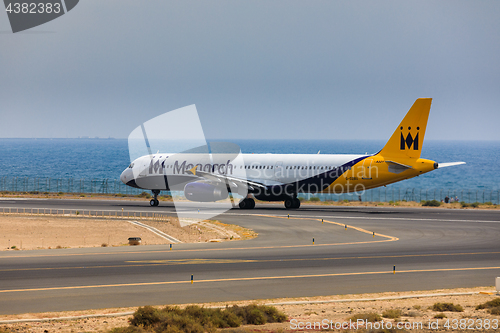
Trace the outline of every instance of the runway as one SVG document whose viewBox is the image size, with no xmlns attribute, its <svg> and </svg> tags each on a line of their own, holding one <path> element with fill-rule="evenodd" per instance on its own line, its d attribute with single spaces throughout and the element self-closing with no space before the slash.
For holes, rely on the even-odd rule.
<svg viewBox="0 0 500 333">
<path fill-rule="evenodd" d="M 234 209 L 216 218 L 222 222 L 236 224 L 252 229 L 260 235 L 254 240 L 219 243 L 177 244 L 170 251 L 168 246 L 153 246 L 0 252 L 0 314 L 69 310 L 163 304 L 225 301 L 395 291 L 423 290 L 494 285 L 495 276 L 500 276 L 500 215 L 499 211 L 364 207 L 302 206 L 299 210 L 287 211 L 280 205 L 264 204 L 251 211 Z M 81 210 L 141 212 L 165 212 L 174 214 L 172 203 L 162 202 L 159 207 L 149 207 L 149 202 L 119 200 L 9 199 L 2 198 L 0 207 Z"/>
</svg>

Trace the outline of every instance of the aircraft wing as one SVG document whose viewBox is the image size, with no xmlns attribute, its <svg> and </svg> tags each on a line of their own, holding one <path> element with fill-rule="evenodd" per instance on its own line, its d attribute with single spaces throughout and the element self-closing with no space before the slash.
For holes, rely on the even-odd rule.
<svg viewBox="0 0 500 333">
<path fill-rule="evenodd" d="M 249 188 L 252 187 L 257 188 L 261 188 L 265 189 L 267 187 L 263 184 L 245 179 L 224 175 L 211 173 L 202 171 L 198 171 L 194 168 L 188 171 L 197 176 L 202 177 L 214 183 L 233 185 L 235 187 L 245 186 Z M 230 182 L 234 184 L 230 184 Z"/>
<path fill-rule="evenodd" d="M 459 165 L 466 164 L 465 162 L 449 162 L 445 163 L 438 163 L 438 168 L 442 168 L 446 167 Z"/>
</svg>

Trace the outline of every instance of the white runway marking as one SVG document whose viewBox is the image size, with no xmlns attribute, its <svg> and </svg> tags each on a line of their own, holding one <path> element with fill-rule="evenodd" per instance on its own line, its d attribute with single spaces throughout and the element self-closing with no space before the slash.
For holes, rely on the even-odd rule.
<svg viewBox="0 0 500 333">
<path fill-rule="evenodd" d="M 500 221 L 480 220 L 461 220 L 439 219 L 411 218 L 395 217 L 372 217 L 360 216 L 354 217 L 350 216 L 328 215 L 294 215 L 290 214 L 290 218 L 295 217 L 309 218 L 313 218 L 318 219 L 318 218 L 341 219 L 352 219 L 375 220 L 380 220 L 417 221 L 432 221 L 453 222 L 457 222 L 466 223 L 470 222 L 477 223 L 500 223 Z M 246 216 L 265 216 L 262 214 L 246 214 L 230 213 L 226 213 L 223 215 Z M 266 215 L 270 215 L 278 217 L 286 217 L 289 215 L 268 214 L 264 214 Z"/>
<path fill-rule="evenodd" d="M 137 226 L 144 228 L 161 237 L 171 242 L 176 243 L 182 243 L 181 241 L 159 230 L 155 228 L 137 221 L 126 221 Z"/>
</svg>

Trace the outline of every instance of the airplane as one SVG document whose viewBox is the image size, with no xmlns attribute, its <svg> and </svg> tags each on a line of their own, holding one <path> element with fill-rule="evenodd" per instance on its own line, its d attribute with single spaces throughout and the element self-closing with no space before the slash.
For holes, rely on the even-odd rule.
<svg viewBox="0 0 500 333">
<path fill-rule="evenodd" d="M 211 162 L 199 154 L 175 154 L 161 153 L 145 155 L 136 159 L 121 173 L 120 180 L 128 186 L 151 190 L 154 196 L 150 202 L 150 206 L 159 206 L 158 196 L 161 191 L 169 191 L 172 186 L 168 184 L 174 180 L 177 184 L 182 183 L 186 199 L 197 202 L 213 202 L 227 199 L 230 194 L 238 192 L 242 197 L 238 205 L 242 209 L 254 209 L 255 199 L 266 201 L 283 201 L 286 209 L 296 209 L 300 207 L 298 193 L 332 193 L 337 194 L 362 191 L 386 185 L 415 177 L 440 168 L 464 164 L 465 162 L 440 163 L 420 157 L 432 100 L 431 98 L 419 98 L 415 102 L 383 148 L 376 154 L 355 155 L 351 154 L 297 154 L 241 154 L 241 159 L 228 159 L 218 163 Z"/>
</svg>

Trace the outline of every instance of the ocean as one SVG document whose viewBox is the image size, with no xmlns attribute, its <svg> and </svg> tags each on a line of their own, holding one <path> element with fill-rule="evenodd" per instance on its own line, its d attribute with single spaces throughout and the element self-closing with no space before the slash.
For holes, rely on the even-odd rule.
<svg viewBox="0 0 500 333">
<path fill-rule="evenodd" d="M 130 164 L 127 139 L 0 139 L 0 154 L 1 158 L 0 179 L 6 181 L 13 178 L 36 179 L 47 178 L 65 180 L 70 179 L 74 180 L 119 181 L 120 173 Z M 466 165 L 439 169 L 418 177 L 387 186 L 390 191 L 406 189 L 452 191 L 465 191 L 483 193 L 500 191 L 500 141 L 435 141 L 430 140 L 423 142 L 422 157 L 440 162 L 465 161 Z M 384 145 L 386 141 L 350 140 L 230 140 L 239 145 L 243 153 L 286 153 L 325 154 L 354 154 L 377 153 Z"/>
</svg>

